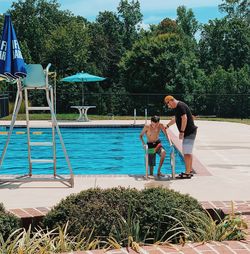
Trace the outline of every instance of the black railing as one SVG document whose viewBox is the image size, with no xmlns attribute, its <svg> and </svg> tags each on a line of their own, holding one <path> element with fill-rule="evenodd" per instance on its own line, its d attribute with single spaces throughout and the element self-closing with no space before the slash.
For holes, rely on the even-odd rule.
<svg viewBox="0 0 250 254">
<path fill-rule="evenodd" d="M 100 94 L 96 93 L 85 94 L 85 105 L 95 105 L 97 109 L 91 111 L 92 113 L 102 115 L 111 113 L 115 115 L 133 115 L 134 110 L 135 108 L 138 116 L 145 114 L 145 109 L 147 109 L 148 115 L 164 115 L 168 116 L 174 114 L 164 104 L 164 98 L 167 94 L 114 94 L 104 93 Z M 190 94 L 187 96 L 180 94 L 172 94 L 176 99 L 181 100 L 188 104 L 194 115 L 198 115 L 235 118 L 250 118 L 250 94 Z M 57 111 L 62 113 L 71 111 L 70 106 L 75 105 L 81 105 L 81 98 L 75 98 L 74 102 L 71 98 L 68 103 L 61 101 L 57 101 Z"/>
<path fill-rule="evenodd" d="M 0 118 L 4 117 L 9 115 L 9 99 L 8 94 L 1 94 L 0 97 Z"/>
<path fill-rule="evenodd" d="M 144 116 L 146 108 L 149 116 L 152 115 L 168 116 L 174 113 L 164 105 L 164 98 L 167 94 L 126 94 L 104 93 L 86 93 L 84 96 L 84 105 L 93 105 L 97 107 L 91 110 L 91 114 L 105 115 L 109 114 L 116 115 L 133 115 L 135 109 L 138 116 Z M 184 96 L 183 94 L 171 94 L 177 99 L 186 102 L 190 107 L 194 115 L 236 118 L 250 118 L 250 94 L 189 94 Z M 77 106 L 81 105 L 82 98 L 80 93 L 76 96 L 69 93 L 63 93 L 59 91 L 57 93 L 56 109 L 57 113 L 72 113 L 72 110 L 71 106 Z M 46 97 L 39 94 L 31 97 L 31 105 L 46 105 Z M 9 95 L 11 103 L 15 97 L 13 91 Z M 3 112 L 8 112 L 6 102 L 6 100 L 4 106 L 0 106 L 6 110 Z"/>
</svg>

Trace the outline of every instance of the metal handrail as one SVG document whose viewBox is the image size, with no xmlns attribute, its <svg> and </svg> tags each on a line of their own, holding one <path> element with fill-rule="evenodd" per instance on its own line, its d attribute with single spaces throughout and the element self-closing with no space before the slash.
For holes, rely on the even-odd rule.
<svg viewBox="0 0 250 254">
<path fill-rule="evenodd" d="M 176 165 L 175 156 L 175 149 L 173 145 L 171 147 L 170 157 L 170 161 L 172 174 L 172 179 L 175 179 L 175 169 Z M 145 158 L 145 169 L 146 175 L 145 173 L 145 178 L 148 179 L 148 145 L 144 145 L 145 155 L 144 154 Z"/>
<path fill-rule="evenodd" d="M 175 168 L 176 164 L 175 159 L 175 149 L 173 145 L 171 147 L 170 157 L 170 161 L 172 173 L 172 179 L 175 179 Z"/>
<path fill-rule="evenodd" d="M 145 165 L 146 175 L 146 179 L 148 179 L 148 145 L 144 145 L 145 155 Z"/>
</svg>

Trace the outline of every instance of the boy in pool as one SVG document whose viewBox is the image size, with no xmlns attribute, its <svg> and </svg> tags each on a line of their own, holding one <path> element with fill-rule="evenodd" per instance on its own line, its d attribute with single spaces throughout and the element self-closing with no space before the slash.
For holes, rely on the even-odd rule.
<svg viewBox="0 0 250 254">
<path fill-rule="evenodd" d="M 152 118 L 151 116 L 151 121 L 150 125 L 145 125 L 140 135 L 140 138 L 142 142 L 144 149 L 146 148 L 146 143 L 145 143 L 143 138 L 144 134 L 145 134 L 147 138 L 148 154 L 148 161 L 150 168 L 150 175 L 153 176 L 153 173 L 154 167 L 156 163 L 156 153 L 160 156 L 160 160 L 158 168 L 157 175 L 158 177 L 162 177 L 164 176 L 161 172 L 161 168 L 163 164 L 166 154 L 166 152 L 164 148 L 161 144 L 161 140 L 159 138 L 160 131 L 162 131 L 165 135 L 170 144 L 171 147 L 172 143 L 168 134 L 164 126 L 160 121 L 160 117 L 158 116 L 153 116 Z"/>
</svg>

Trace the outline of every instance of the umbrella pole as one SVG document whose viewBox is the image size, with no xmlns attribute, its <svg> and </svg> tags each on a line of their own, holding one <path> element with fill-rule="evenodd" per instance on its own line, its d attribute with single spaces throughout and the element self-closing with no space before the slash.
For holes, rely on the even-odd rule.
<svg viewBox="0 0 250 254">
<path fill-rule="evenodd" d="M 84 106 L 84 83 L 82 83 L 82 106 Z"/>
</svg>

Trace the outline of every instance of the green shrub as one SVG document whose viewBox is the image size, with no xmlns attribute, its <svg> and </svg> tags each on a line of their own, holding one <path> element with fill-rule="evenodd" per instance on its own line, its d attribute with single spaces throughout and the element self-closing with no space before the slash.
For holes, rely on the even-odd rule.
<svg viewBox="0 0 250 254">
<path fill-rule="evenodd" d="M 121 217 L 127 219 L 129 215 L 127 211 L 131 211 L 133 217 L 136 216 L 136 220 L 140 225 L 140 232 L 141 236 L 147 235 L 148 238 L 152 238 L 150 242 L 154 242 L 163 236 L 166 238 L 170 236 L 164 234 L 171 229 L 176 222 L 172 217 L 184 222 L 186 226 L 193 227 L 192 222 L 186 217 L 184 213 L 179 212 L 177 208 L 187 212 L 198 211 L 202 212 L 203 216 L 207 216 L 200 205 L 197 200 L 187 195 L 183 195 L 177 192 L 168 189 L 158 188 L 145 189 L 141 191 L 135 189 L 115 188 L 102 190 L 97 188 L 86 190 L 68 197 L 51 210 L 44 219 L 44 225 L 51 229 L 62 226 L 68 221 L 71 226 L 69 230 L 70 235 L 75 235 L 79 233 L 84 226 L 90 230 L 94 229 L 94 236 L 110 236 L 111 234 L 118 225 Z"/>
<path fill-rule="evenodd" d="M 5 209 L 2 203 L 0 203 L 0 212 L 5 212 Z"/>
<path fill-rule="evenodd" d="M 3 237 L 3 239 L 7 239 L 8 237 L 11 233 L 19 228 L 21 224 L 21 220 L 15 216 L 5 211 L 4 207 L 2 203 L 0 203 L 0 235 L 4 236 Z"/>
</svg>

